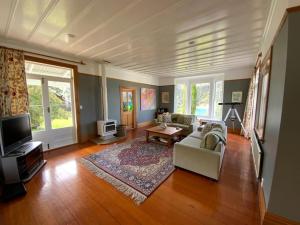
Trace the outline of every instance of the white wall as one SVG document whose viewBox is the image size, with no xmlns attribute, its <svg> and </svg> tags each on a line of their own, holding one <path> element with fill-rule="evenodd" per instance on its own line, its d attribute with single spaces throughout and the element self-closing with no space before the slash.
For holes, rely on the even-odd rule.
<svg viewBox="0 0 300 225">
<path fill-rule="evenodd" d="M 265 29 L 261 44 L 260 51 L 263 55 L 263 59 L 266 54 L 270 48 L 274 38 L 278 30 L 287 8 L 298 6 L 300 5 L 300 0 L 272 0 L 272 2 L 268 17 L 268 18 Z"/>
</svg>

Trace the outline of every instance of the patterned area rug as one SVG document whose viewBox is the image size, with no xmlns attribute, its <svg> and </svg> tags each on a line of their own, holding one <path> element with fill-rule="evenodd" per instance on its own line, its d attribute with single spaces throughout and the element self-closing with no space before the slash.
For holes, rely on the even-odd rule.
<svg viewBox="0 0 300 225">
<path fill-rule="evenodd" d="M 89 155 L 81 159 L 81 161 L 85 166 L 99 177 L 110 183 L 123 193 L 130 197 L 138 204 L 142 203 L 175 169 L 172 163 L 172 148 L 168 148 L 160 144 L 152 143 L 147 143 L 145 140 L 145 136 L 126 143 L 116 144 L 100 152 Z"/>
</svg>

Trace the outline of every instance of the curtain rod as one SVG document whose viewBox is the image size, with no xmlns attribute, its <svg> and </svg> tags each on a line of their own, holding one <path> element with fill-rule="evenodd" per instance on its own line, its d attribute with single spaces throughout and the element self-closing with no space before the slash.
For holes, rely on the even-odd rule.
<svg viewBox="0 0 300 225">
<path fill-rule="evenodd" d="M 24 50 L 17 49 L 13 48 L 9 48 L 4 46 L 0 46 L 1 48 L 13 50 L 23 51 L 26 54 L 28 54 L 40 56 L 54 59 L 59 60 L 60 60 L 73 63 L 77 64 L 86 65 L 83 61 L 75 61 L 62 58 L 58 57 L 51 56 L 38 53 L 28 51 Z"/>
<path fill-rule="evenodd" d="M 255 68 L 254 66 L 255 70 L 257 69 L 257 65 L 259 62 L 259 60 L 262 56 L 262 52 L 260 52 L 257 56 L 256 63 L 255 64 Z"/>
</svg>

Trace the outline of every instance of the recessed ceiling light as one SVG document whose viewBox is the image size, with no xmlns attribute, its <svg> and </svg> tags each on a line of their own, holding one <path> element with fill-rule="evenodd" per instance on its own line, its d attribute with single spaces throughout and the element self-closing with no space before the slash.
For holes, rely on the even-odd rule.
<svg viewBox="0 0 300 225">
<path fill-rule="evenodd" d="M 77 36 L 74 34 L 72 34 L 68 33 L 70 34 L 65 34 L 65 40 L 68 44 L 70 41 L 70 40 L 75 38 Z"/>
<path fill-rule="evenodd" d="M 77 36 L 74 34 L 69 34 L 71 33 L 67 34 L 66 35 L 70 38 L 75 38 Z"/>
</svg>

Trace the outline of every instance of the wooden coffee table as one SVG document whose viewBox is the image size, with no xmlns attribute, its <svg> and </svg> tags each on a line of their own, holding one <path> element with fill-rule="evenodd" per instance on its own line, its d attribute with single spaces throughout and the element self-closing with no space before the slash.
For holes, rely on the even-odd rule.
<svg viewBox="0 0 300 225">
<path fill-rule="evenodd" d="M 166 143 L 162 142 L 160 142 L 165 144 L 169 147 L 171 147 L 172 144 L 174 139 L 179 136 L 180 136 L 182 129 L 183 128 L 168 127 L 164 129 L 159 126 L 156 126 L 145 130 L 146 132 L 146 141 L 149 142 L 150 142 L 150 135 L 152 135 L 166 139 L 167 141 Z M 156 141 L 158 142 L 160 141 Z"/>
</svg>

